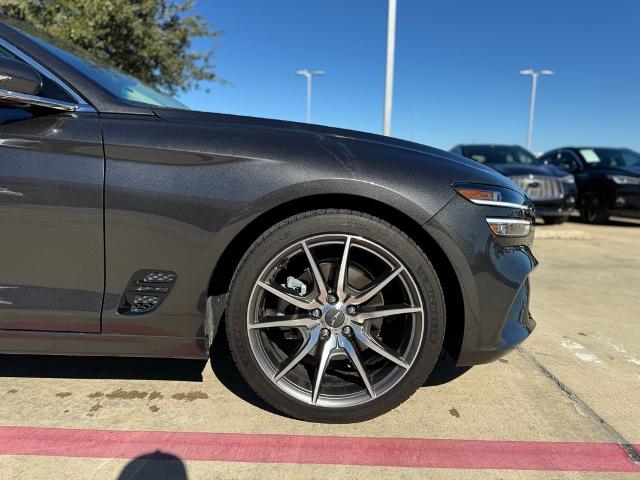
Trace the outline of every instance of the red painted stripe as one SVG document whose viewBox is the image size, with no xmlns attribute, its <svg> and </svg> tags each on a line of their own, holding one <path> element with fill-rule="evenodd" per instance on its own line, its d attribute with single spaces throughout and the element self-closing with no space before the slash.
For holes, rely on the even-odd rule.
<svg viewBox="0 0 640 480">
<path fill-rule="evenodd" d="M 550 471 L 639 472 L 640 468 L 631 462 L 624 451 L 617 444 L 608 443 L 498 441 L 320 436 L 136 431 L 11 427 L 0 427 L 0 455 L 26 455 L 68 457 L 87 457 L 131 459 L 158 451 L 172 454 L 184 460 L 265 463 L 322 464 L 430 468 L 545 470 Z"/>
</svg>

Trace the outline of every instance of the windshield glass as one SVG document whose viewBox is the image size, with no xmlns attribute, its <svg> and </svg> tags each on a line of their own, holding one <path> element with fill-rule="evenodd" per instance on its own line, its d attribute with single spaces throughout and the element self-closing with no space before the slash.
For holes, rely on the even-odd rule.
<svg viewBox="0 0 640 480">
<path fill-rule="evenodd" d="M 519 147 L 482 145 L 474 145 L 463 148 L 466 156 L 480 163 L 487 164 L 521 164 L 526 165 L 539 164 L 538 160 L 529 152 L 523 148 Z"/>
<path fill-rule="evenodd" d="M 187 107 L 173 98 L 156 90 L 137 79 L 105 63 L 92 57 L 89 53 L 75 46 L 68 45 L 58 39 L 53 38 L 40 32 L 34 32 L 37 36 L 30 34 L 33 29 L 29 28 L 29 32 L 25 32 L 25 27 L 20 24 L 20 30 L 31 39 L 49 51 L 116 96 L 123 100 L 135 103 L 156 106 L 183 109 L 187 109 Z"/>
<path fill-rule="evenodd" d="M 581 149 L 580 152 L 589 167 L 600 168 L 640 167 L 640 154 L 631 150 L 627 149 L 597 148 L 592 149 Z"/>
</svg>

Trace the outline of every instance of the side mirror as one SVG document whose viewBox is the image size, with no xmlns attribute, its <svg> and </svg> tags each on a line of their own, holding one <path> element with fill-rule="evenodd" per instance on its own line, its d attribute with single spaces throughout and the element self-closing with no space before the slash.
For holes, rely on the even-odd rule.
<svg viewBox="0 0 640 480">
<path fill-rule="evenodd" d="M 43 80 L 39 72 L 28 64 L 19 60 L 7 57 L 0 57 L 0 89 L 8 90 L 13 92 L 31 95 L 37 95 L 40 91 L 43 85 Z"/>
<path fill-rule="evenodd" d="M 29 64 L 13 58 L 0 56 L 0 102 L 6 103 L 12 105 L 19 105 L 34 106 L 65 111 L 76 111 L 80 106 L 74 103 L 39 96 L 41 90 L 43 86 L 43 79 L 39 72 Z"/>
<path fill-rule="evenodd" d="M 571 161 L 567 166 L 566 170 L 567 169 L 571 174 L 579 172 L 580 168 L 579 164 L 575 161 Z"/>
</svg>

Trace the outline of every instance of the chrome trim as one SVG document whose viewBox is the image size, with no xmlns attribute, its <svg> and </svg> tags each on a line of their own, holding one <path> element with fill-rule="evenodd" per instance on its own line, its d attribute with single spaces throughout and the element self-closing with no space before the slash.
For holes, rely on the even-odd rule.
<svg viewBox="0 0 640 480">
<path fill-rule="evenodd" d="M 562 199 L 565 195 L 564 183 L 560 177 L 545 175 L 526 174 L 524 175 L 515 175 L 507 177 L 519 186 L 532 201 L 543 201 L 558 200 Z M 535 183 L 538 185 L 534 188 L 530 185 Z"/>
<path fill-rule="evenodd" d="M 530 208 L 526 205 L 514 203 L 490 200 L 467 199 L 472 202 L 479 205 L 499 207 L 508 208 L 515 208 L 524 210 L 528 210 Z"/>
<path fill-rule="evenodd" d="M 486 219 L 489 224 L 493 223 L 498 224 L 521 224 L 532 225 L 532 221 L 528 219 L 503 218 L 495 217 L 487 217 Z"/>
<path fill-rule="evenodd" d="M 96 112 L 95 108 L 91 105 L 61 79 L 45 67 L 32 58 L 27 54 L 4 39 L 0 38 L 0 46 L 4 48 L 26 63 L 33 67 L 42 75 L 47 77 L 58 85 L 72 98 L 76 101 L 77 105 L 76 112 Z M 73 103 L 54 100 L 50 100 L 53 102 L 68 103 L 72 104 Z M 37 97 L 41 99 L 45 97 Z"/>
<path fill-rule="evenodd" d="M 528 219 L 502 218 L 490 217 L 486 218 L 487 223 L 495 236 L 502 237 L 520 238 L 529 236 L 533 233 L 534 225 L 532 221 Z M 507 233 L 497 232 L 491 227 L 495 225 L 523 225 L 529 228 L 525 228 L 525 233 Z"/>
<path fill-rule="evenodd" d="M 73 103 L 36 96 L 2 89 L 0 89 L 0 100 L 7 100 L 21 104 L 34 105 L 60 110 L 74 112 L 79 110 L 80 105 Z"/>
</svg>

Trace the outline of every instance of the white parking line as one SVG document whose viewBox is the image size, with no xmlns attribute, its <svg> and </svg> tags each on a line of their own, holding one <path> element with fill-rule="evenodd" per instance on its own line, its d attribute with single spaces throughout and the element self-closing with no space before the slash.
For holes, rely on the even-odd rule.
<svg viewBox="0 0 640 480">
<path fill-rule="evenodd" d="M 575 356 L 584 362 L 600 364 L 603 362 L 597 358 L 599 357 L 591 353 L 581 351 L 586 349 L 584 346 L 574 341 L 566 339 L 561 342 L 562 346 L 567 349 L 574 352 Z"/>
</svg>

